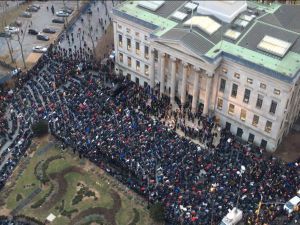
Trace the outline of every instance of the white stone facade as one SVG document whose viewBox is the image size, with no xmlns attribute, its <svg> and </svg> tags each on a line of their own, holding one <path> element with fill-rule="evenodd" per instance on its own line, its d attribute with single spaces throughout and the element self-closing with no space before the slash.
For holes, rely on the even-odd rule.
<svg viewBox="0 0 300 225">
<path fill-rule="evenodd" d="M 208 62 L 180 44 L 150 38 L 151 31 L 140 25 L 124 19 L 115 15 L 113 19 L 115 48 L 116 54 L 116 72 L 121 73 L 125 76 L 129 76 L 132 81 L 137 82 L 141 85 L 149 85 L 153 88 L 158 85 L 160 92 L 170 96 L 172 105 L 175 101 L 175 95 L 182 103 L 190 100 L 193 111 L 197 110 L 199 104 L 203 104 L 203 114 L 214 114 L 219 120 L 222 127 L 230 125 L 231 132 L 239 136 L 246 141 L 253 142 L 259 146 L 263 145 L 268 151 L 275 151 L 278 145 L 282 140 L 283 136 L 287 134 L 293 122 L 298 118 L 300 107 L 300 91 L 299 79 L 292 83 L 288 83 L 272 77 L 228 59 L 223 59 L 213 64 Z M 226 81 L 224 92 L 220 91 L 221 79 Z M 232 95 L 232 88 L 233 84 L 237 84 L 237 89 L 236 96 Z M 250 92 L 249 101 L 243 99 L 247 88 Z M 131 49 L 127 50 L 127 37 L 131 40 Z M 230 104 L 234 105 L 234 112 L 230 113 L 229 108 Z M 257 101 L 259 94 L 262 101 L 261 106 Z M 119 35 L 122 35 L 122 46 L 119 42 Z M 131 57 L 131 66 L 128 66 L 128 57 Z M 136 42 L 139 43 L 139 52 L 136 48 Z M 145 46 L 148 46 L 148 55 L 145 51 Z M 141 64 L 137 68 L 137 61 Z M 218 103 L 222 102 L 222 108 Z M 149 68 L 146 73 L 145 68 Z"/>
</svg>

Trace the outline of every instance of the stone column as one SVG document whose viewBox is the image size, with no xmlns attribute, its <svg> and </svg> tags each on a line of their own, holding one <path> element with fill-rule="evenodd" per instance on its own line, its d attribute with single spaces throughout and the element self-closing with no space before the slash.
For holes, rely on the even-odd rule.
<svg viewBox="0 0 300 225">
<path fill-rule="evenodd" d="M 188 65 L 187 63 L 183 63 L 183 75 L 182 80 L 181 95 L 181 104 L 184 105 L 186 101 L 186 95 L 187 77 Z"/>
<path fill-rule="evenodd" d="M 150 87 L 153 89 L 155 86 L 155 59 L 154 54 L 154 50 L 155 49 L 151 50 L 150 61 L 150 66 L 149 71 L 150 69 L 149 73 L 150 71 Z"/>
<path fill-rule="evenodd" d="M 215 74 L 213 74 L 212 84 L 211 97 L 210 105 L 209 110 L 211 112 L 213 112 L 215 108 L 216 99 L 218 83 L 218 76 Z"/>
<path fill-rule="evenodd" d="M 160 53 L 159 56 L 160 60 L 159 58 L 160 64 L 160 96 L 162 96 L 163 92 L 164 94 L 165 78 L 165 53 Z"/>
<path fill-rule="evenodd" d="M 114 41 L 115 57 L 116 61 L 115 66 L 115 73 L 118 74 L 119 74 L 119 71 L 117 71 L 119 63 L 120 63 L 119 58 L 119 49 L 118 51 L 119 47 L 118 36 L 119 34 L 117 32 L 117 24 L 114 20 L 113 24 L 114 34 Z"/>
<path fill-rule="evenodd" d="M 204 105 L 203 114 L 206 115 L 208 114 L 208 110 L 210 105 L 211 92 L 212 86 L 212 78 L 213 74 L 212 73 L 208 73 L 207 76 L 206 83 L 205 100 Z"/>
<path fill-rule="evenodd" d="M 199 86 L 200 74 L 200 69 L 195 67 L 194 68 L 194 80 L 193 91 L 192 108 L 192 112 L 196 112 L 197 108 L 198 101 L 199 95 L 199 88 L 200 84 Z"/>
<path fill-rule="evenodd" d="M 174 105 L 175 103 L 175 96 L 176 80 L 176 59 L 175 57 L 171 57 L 171 92 L 170 96 L 171 104 Z"/>
</svg>

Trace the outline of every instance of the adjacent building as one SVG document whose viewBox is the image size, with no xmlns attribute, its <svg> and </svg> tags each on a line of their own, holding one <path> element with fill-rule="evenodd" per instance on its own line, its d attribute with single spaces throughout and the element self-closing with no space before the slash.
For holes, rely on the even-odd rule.
<svg viewBox="0 0 300 225">
<path fill-rule="evenodd" d="M 189 103 L 193 111 L 202 108 L 204 114 L 213 114 L 219 119 L 221 126 L 226 127 L 242 139 L 263 147 L 274 152 L 299 115 L 300 106 L 299 102 L 300 98 L 299 80 L 300 74 L 300 6 L 282 5 L 277 3 L 266 5 L 254 2 L 238 1 L 126 1 L 113 9 L 114 40 L 116 56 L 116 72 L 122 74 L 140 85 L 147 85 L 169 96 L 174 105 L 176 97 L 183 103 Z"/>
</svg>

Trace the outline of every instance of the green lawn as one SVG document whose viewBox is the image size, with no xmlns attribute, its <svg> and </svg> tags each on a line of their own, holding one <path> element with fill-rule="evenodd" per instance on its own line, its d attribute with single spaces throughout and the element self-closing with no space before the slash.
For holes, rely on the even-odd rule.
<svg viewBox="0 0 300 225">
<path fill-rule="evenodd" d="M 43 189 L 40 193 L 30 200 L 28 204 L 16 214 L 24 214 L 42 221 L 51 213 L 57 216 L 52 225 L 69 224 L 72 218 L 84 211 L 93 208 L 101 207 L 105 210 L 113 210 L 114 200 L 111 194 L 112 190 L 116 191 L 120 197 L 121 201 L 120 209 L 115 215 L 114 219 L 117 225 L 130 225 L 134 218 L 138 219 L 137 225 L 142 225 L 153 224 L 146 209 L 136 201 L 137 196 L 132 198 L 133 194 L 128 194 L 120 187 L 116 188 L 115 181 L 108 175 L 92 164 L 85 160 L 79 160 L 78 157 L 67 151 L 63 152 L 54 147 L 41 154 L 31 154 L 29 163 L 24 170 L 11 191 L 7 197 L 0 193 L 0 197 L 6 199 L 6 204 L 3 211 L 10 211 L 14 209 L 35 190 L 39 188 Z M 52 179 L 44 185 L 37 179 L 34 172 L 35 168 L 38 163 L 44 163 L 48 158 L 54 156 L 62 156 L 62 159 L 56 159 L 50 162 L 46 171 L 46 175 L 57 173 L 65 180 L 67 184 L 66 192 L 61 199 L 52 198 L 59 191 L 58 178 Z M 78 183 L 80 183 L 96 194 L 97 198 L 91 197 L 85 198 L 77 204 L 73 205 L 71 200 L 76 196 L 79 189 Z M 105 215 L 100 213 L 87 216 L 80 216 L 78 224 L 85 224 L 89 221 L 106 221 Z M 51 193 L 40 207 L 36 208 L 30 207 L 44 197 L 48 192 Z M 75 171 L 70 172 L 62 176 L 61 171 L 74 167 L 81 168 L 80 173 Z M 73 213 L 70 218 L 61 214 L 64 209 L 66 213 L 77 208 L 78 211 Z M 46 210 L 43 208 L 47 206 L 47 201 L 51 203 L 51 198 L 53 202 L 53 206 L 49 203 L 50 209 Z M 51 184 L 54 186 L 53 191 L 49 192 Z M 21 200 L 16 198 L 18 195 L 22 197 Z M 0 216 L 2 211 L 3 208 L 0 208 Z M 25 161 L 24 159 L 19 163 L 21 164 Z M 9 188 L 8 184 L 4 190 Z M 64 200 L 63 209 L 61 206 Z M 38 150 L 43 146 L 38 146 Z M 44 142 L 42 145 L 48 144 Z M 14 172 L 17 173 L 18 169 Z"/>
</svg>

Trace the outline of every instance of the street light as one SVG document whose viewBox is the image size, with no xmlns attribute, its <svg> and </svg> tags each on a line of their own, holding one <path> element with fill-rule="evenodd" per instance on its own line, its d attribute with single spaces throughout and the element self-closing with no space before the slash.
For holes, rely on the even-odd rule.
<svg viewBox="0 0 300 225">
<path fill-rule="evenodd" d="M 244 173 L 246 170 L 245 166 L 241 165 L 240 171 L 237 171 L 237 173 L 240 177 L 239 188 L 238 196 L 236 204 L 236 208 L 238 208 L 239 201 L 240 197 L 240 192 L 242 180 L 242 177 Z"/>
</svg>

